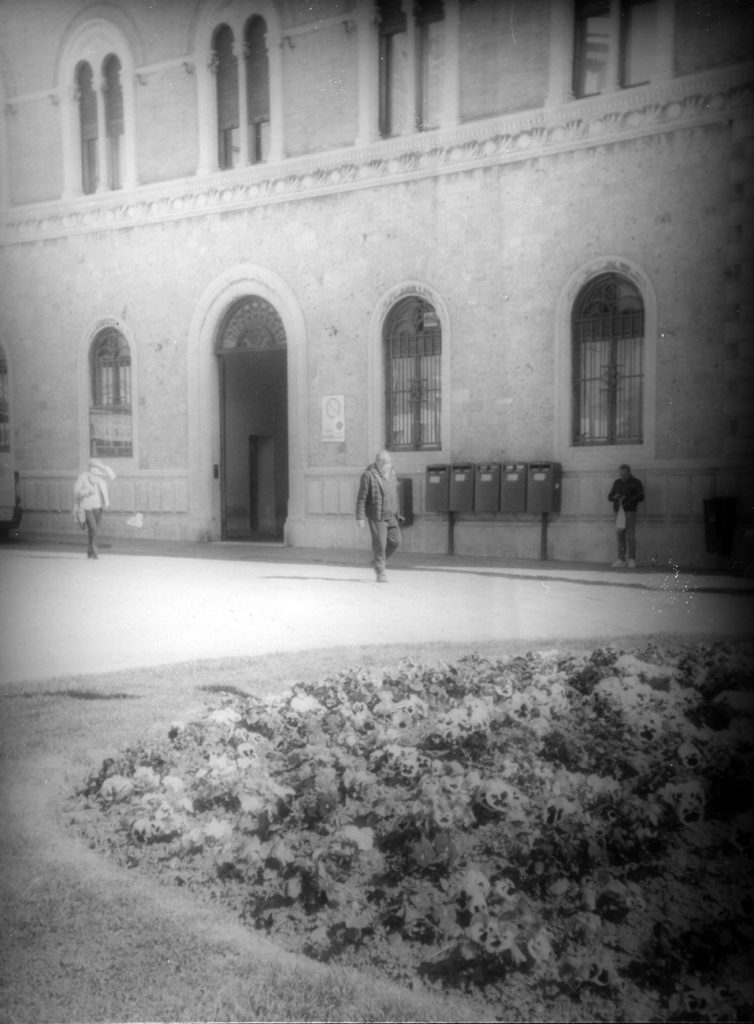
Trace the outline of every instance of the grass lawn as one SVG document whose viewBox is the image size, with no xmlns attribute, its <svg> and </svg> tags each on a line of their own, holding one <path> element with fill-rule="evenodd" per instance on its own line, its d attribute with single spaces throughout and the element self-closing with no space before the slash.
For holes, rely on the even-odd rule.
<svg viewBox="0 0 754 1024">
<path fill-rule="evenodd" d="M 400 921 L 357 919 L 348 909 L 366 875 L 353 870 L 347 900 L 326 899 L 324 932 L 308 914 L 299 932 L 321 937 L 320 962 L 300 954 L 318 950 L 273 926 L 260 931 L 244 925 L 226 884 L 218 884 L 217 844 L 203 842 L 193 870 L 179 831 L 167 842 L 145 842 L 125 801 L 109 820 L 96 791 L 83 804 L 72 796 L 107 763 L 123 765 L 124 750 L 168 750 L 172 724 L 206 723 L 213 710 L 281 707 L 294 692 L 305 728 L 322 717 L 310 701 L 323 698 L 322 681 L 356 665 L 365 677 L 406 679 L 402 659 L 437 667 L 474 653 L 492 661 L 526 654 L 531 643 L 334 650 L 52 681 L 23 688 L 2 697 L 2 904 L 0 1012 L 1 1021 L 278 1020 L 424 1020 L 621 1019 L 635 1019 L 616 977 L 570 976 L 558 991 L 546 987 L 563 955 L 551 905 L 576 900 L 575 874 L 562 864 L 547 884 L 532 888 L 521 865 L 515 880 L 531 906 L 517 940 L 501 938 L 491 920 L 503 917 L 504 894 L 492 867 L 500 861 L 494 849 L 484 854 L 459 840 L 451 860 L 439 838 L 444 829 L 491 837 L 513 822 L 481 812 L 483 773 L 494 774 L 490 744 L 479 766 L 472 764 L 472 749 L 491 722 L 466 731 L 451 758 L 429 744 L 435 761 L 464 765 L 468 799 L 427 813 L 425 835 L 409 847 L 420 860 L 422 883 L 447 876 L 447 890 L 474 867 L 498 888 L 474 906 L 468 891 L 451 919 L 428 912 L 435 934 L 405 948 L 409 971 L 397 972 L 389 957 L 369 953 L 407 940 L 405 907 Z M 429 986 L 413 984 L 412 969 L 445 947 L 447 938 L 473 976 L 475 957 L 494 975 L 490 984 L 445 984 L 441 966 Z M 576 908 L 582 928 L 614 930 L 610 916 L 628 918 L 636 908 L 595 903 L 599 890 Z M 333 907 L 348 910 L 359 955 L 334 955 L 328 946 Z M 692 1019 L 713 1019 L 724 996 L 709 996 L 708 971 L 685 971 L 698 980 Z M 535 783 L 520 774 L 513 780 L 537 814 L 551 805 L 550 778 Z M 533 729 L 519 716 L 514 732 L 535 750 L 554 726 L 545 705 Z M 374 814 L 345 824 L 350 843 L 367 848 L 379 831 Z M 299 840 L 306 830 L 321 837 L 335 834 L 329 818 L 335 808 L 318 806 L 321 818 L 295 818 Z M 169 770 L 181 774 L 188 788 L 195 784 L 196 747 L 185 746 Z M 661 829 L 672 833 L 673 852 L 684 851 L 683 830 L 668 798 Z M 192 827 L 221 820 L 218 803 L 201 814 L 186 812 Z M 408 751 L 428 737 L 420 728 L 409 742 L 385 736 L 385 746 Z M 604 643 L 599 638 L 558 652 L 576 658 Z M 260 879 L 248 874 L 235 891 L 248 896 Z M 399 791 L 409 799 L 425 773 L 424 768 Z M 647 647 L 647 638 L 613 645 L 629 652 Z M 667 769 L 656 790 L 673 785 L 677 774 Z M 742 779 L 750 769 L 750 748 L 743 749 Z M 333 750 L 342 739 L 341 730 L 325 737 Z M 388 883 L 398 892 L 402 880 L 387 870 Z M 673 1019 L 673 1004 L 666 1002 L 664 1019 Z M 570 775 L 580 774 L 573 749 Z M 228 803 L 230 827 L 239 807 Z M 529 819 L 524 813 L 515 827 L 521 833 Z M 677 996 L 687 999 L 689 988 L 679 984 Z M 560 781 L 563 808 L 572 795 L 564 791 Z M 691 865 L 701 853 L 691 844 Z M 750 900 L 750 879 L 741 882 Z"/>
</svg>

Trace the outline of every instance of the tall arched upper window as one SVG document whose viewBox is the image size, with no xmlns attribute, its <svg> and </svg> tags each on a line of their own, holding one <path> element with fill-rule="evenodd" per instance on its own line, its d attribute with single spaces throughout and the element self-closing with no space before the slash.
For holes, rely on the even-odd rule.
<svg viewBox="0 0 754 1024">
<path fill-rule="evenodd" d="M 213 58 L 216 75 L 217 103 L 218 165 L 220 169 L 228 169 L 237 165 L 240 153 L 239 144 L 239 105 L 238 82 L 238 63 L 234 51 L 234 39 L 232 30 L 226 25 L 222 25 L 216 31 L 213 38 Z"/>
<path fill-rule="evenodd" d="M 379 25 L 379 133 L 384 138 L 415 131 L 424 131 L 438 127 L 442 119 L 445 83 L 448 71 L 445 32 L 445 10 L 443 0 L 376 0 Z"/>
<path fill-rule="evenodd" d="M 405 109 L 406 103 L 405 95 L 407 70 L 407 24 L 406 15 L 400 0 L 378 0 L 379 34 L 379 132 L 384 139 L 400 133 L 400 113 Z"/>
<path fill-rule="evenodd" d="M 659 7 L 658 0 L 576 0 L 574 7 L 575 22 L 574 37 L 573 93 L 577 98 L 604 93 L 645 83 L 651 80 L 655 65 Z"/>
<path fill-rule="evenodd" d="M 266 161 L 269 155 L 270 111 L 270 96 L 269 65 L 267 47 L 267 27 L 263 18 L 255 15 L 247 23 L 245 31 L 244 48 L 246 84 L 248 137 L 248 163 L 256 163 Z"/>
<path fill-rule="evenodd" d="M 90 451 L 93 456 L 109 456 L 132 457 L 133 451 L 131 369 L 131 358 L 128 344 L 123 336 L 115 329 L 106 329 L 98 334 L 91 347 L 90 360 L 91 395 L 90 400 Z"/>
<path fill-rule="evenodd" d="M 86 194 L 91 194 L 96 191 L 98 183 L 98 129 L 97 96 L 94 86 L 92 67 L 86 62 L 82 62 L 78 67 L 76 73 L 76 90 L 79 108 L 82 190 Z"/>
<path fill-rule="evenodd" d="M 643 441 L 644 337 L 644 306 L 640 293 L 628 280 L 613 272 L 594 277 L 581 291 L 574 304 L 572 320 L 572 443 L 579 446 L 598 445 L 637 444 Z"/>
<path fill-rule="evenodd" d="M 443 88 L 446 71 L 445 62 L 445 32 L 443 0 L 414 0 L 417 29 L 416 63 L 417 81 L 416 123 L 419 132 L 438 127 L 441 119 Z"/>
<path fill-rule="evenodd" d="M 114 190 L 122 187 L 123 181 L 122 165 L 123 157 L 121 141 L 124 131 L 123 95 L 121 81 L 121 63 L 117 56 L 111 55 L 106 58 L 103 68 L 103 82 L 105 113 L 105 129 L 107 144 L 107 171 L 109 188 Z"/>
<path fill-rule="evenodd" d="M 388 314 L 383 329 L 383 340 L 385 360 L 385 398 L 386 448 L 395 451 L 435 450 L 441 448 L 441 330 L 438 315 L 430 303 L 417 296 L 410 296 L 397 303 Z"/>
</svg>

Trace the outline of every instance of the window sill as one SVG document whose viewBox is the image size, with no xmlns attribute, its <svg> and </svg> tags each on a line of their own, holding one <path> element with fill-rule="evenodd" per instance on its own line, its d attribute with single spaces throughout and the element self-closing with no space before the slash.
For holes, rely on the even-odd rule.
<svg viewBox="0 0 754 1024">
<path fill-rule="evenodd" d="M 568 446 L 561 449 L 558 454 L 558 460 L 569 470 L 617 470 L 618 466 L 623 463 L 631 464 L 632 459 L 637 462 L 645 463 L 653 457 L 649 447 L 645 441 L 640 443 L 615 445 Z"/>
</svg>

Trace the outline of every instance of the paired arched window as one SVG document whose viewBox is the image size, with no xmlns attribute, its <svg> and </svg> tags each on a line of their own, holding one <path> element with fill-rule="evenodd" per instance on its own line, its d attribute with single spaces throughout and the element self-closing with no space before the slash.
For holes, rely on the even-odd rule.
<svg viewBox="0 0 754 1024">
<path fill-rule="evenodd" d="M 245 24 L 241 49 L 243 59 L 239 60 L 237 43 L 232 28 L 226 23 L 215 29 L 212 39 L 212 68 L 216 77 L 217 160 L 219 169 L 228 169 L 244 164 L 253 164 L 269 159 L 270 94 L 266 23 L 260 15 L 253 15 Z"/>
<path fill-rule="evenodd" d="M 383 347 L 385 363 L 385 404 L 386 448 L 395 451 L 439 450 L 441 446 L 442 337 L 439 317 L 431 304 L 418 296 L 409 296 L 399 301 L 389 312 L 383 327 Z"/>
<path fill-rule="evenodd" d="M 122 138 L 124 131 L 123 98 L 121 79 L 121 63 L 117 56 L 110 54 L 103 60 L 99 82 L 95 80 L 94 70 L 89 62 L 83 61 L 78 64 L 75 75 L 76 98 L 78 103 L 79 117 L 81 172 L 81 187 L 84 194 L 92 194 L 99 188 L 101 171 L 100 160 L 104 161 L 104 180 L 108 189 L 120 189 L 123 184 L 123 161 Z"/>
<path fill-rule="evenodd" d="M 587 282 L 577 297 L 572 314 L 572 443 L 577 446 L 631 444 L 643 443 L 644 353 L 645 324 L 644 305 L 640 293 L 630 281 L 616 273 L 605 273 Z"/>
<path fill-rule="evenodd" d="M 131 364 L 131 357 L 128 343 L 118 331 L 109 328 L 102 331 L 95 337 L 90 350 L 90 452 L 92 456 L 132 457 L 133 451 Z"/>
</svg>

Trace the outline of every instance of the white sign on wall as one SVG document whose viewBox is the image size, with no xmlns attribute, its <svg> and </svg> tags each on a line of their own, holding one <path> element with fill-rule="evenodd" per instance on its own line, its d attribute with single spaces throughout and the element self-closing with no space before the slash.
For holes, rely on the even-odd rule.
<svg viewBox="0 0 754 1024">
<path fill-rule="evenodd" d="M 327 442 L 345 442 L 345 399 L 343 395 L 329 395 L 322 397 L 322 441 Z"/>
</svg>

